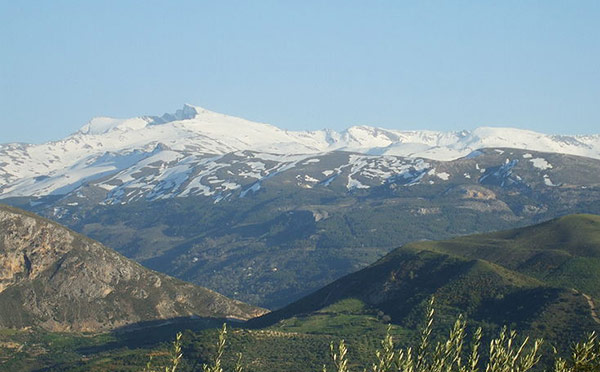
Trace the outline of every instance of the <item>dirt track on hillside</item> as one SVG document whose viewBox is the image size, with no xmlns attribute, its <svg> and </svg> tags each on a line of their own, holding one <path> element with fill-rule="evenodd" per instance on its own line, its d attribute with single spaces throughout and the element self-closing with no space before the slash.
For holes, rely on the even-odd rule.
<svg viewBox="0 0 600 372">
<path fill-rule="evenodd" d="M 590 312 L 592 317 L 596 323 L 600 324 L 600 319 L 597 314 L 596 311 L 595 305 L 592 299 L 592 297 L 584 293 L 582 293 L 582 294 L 587 301 L 590 308 Z"/>
</svg>

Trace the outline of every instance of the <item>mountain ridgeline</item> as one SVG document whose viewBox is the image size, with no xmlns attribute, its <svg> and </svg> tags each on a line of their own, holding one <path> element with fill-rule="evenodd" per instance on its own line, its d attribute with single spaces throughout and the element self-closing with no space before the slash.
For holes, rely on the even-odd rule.
<svg viewBox="0 0 600 372">
<path fill-rule="evenodd" d="M 212 291 L 151 271 L 92 240 L 69 230 L 53 222 L 14 208 L 0 205 L 0 328 L 13 328 L 20 329 L 34 326 L 53 331 L 106 331 L 136 323 L 184 317 L 207 318 L 233 318 L 243 320 L 262 314 L 264 310 L 230 299 Z"/>
</svg>

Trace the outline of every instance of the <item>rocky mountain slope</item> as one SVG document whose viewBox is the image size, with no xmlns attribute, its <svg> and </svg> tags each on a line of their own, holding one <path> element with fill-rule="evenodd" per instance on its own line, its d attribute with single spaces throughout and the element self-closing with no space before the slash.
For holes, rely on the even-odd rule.
<svg viewBox="0 0 600 372">
<path fill-rule="evenodd" d="M 139 322 L 180 317 L 206 317 L 247 319 L 263 313 L 261 309 L 230 299 L 212 291 L 151 271 L 92 240 L 35 215 L 10 207 L 0 205 L 0 327 L 19 328 L 36 326 L 55 331 L 94 331 L 107 330 Z"/>
<path fill-rule="evenodd" d="M 415 242 L 396 249 L 369 267 L 344 277 L 288 306 L 251 321 L 255 325 L 265 326 L 280 322 L 280 327 L 308 321 L 315 316 L 336 316 L 342 313 L 355 311 L 348 304 L 358 301 L 363 304 L 362 311 L 385 314 L 391 322 L 410 328 L 422 314 L 424 305 L 433 294 L 436 298 L 441 319 L 452 319 L 455 313 L 463 313 L 473 321 L 489 325 L 512 324 L 512 327 L 556 342 L 600 328 L 594 306 L 600 297 L 600 260 L 600 215 L 572 215 L 535 226 L 495 233 L 462 237 L 446 241 Z"/>
</svg>

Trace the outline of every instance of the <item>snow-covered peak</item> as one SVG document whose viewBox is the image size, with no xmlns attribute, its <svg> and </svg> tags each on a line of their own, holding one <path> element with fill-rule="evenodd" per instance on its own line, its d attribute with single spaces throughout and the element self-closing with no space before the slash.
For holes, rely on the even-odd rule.
<svg viewBox="0 0 600 372">
<path fill-rule="evenodd" d="M 149 125 L 165 124 L 173 122 L 193 119 L 200 114 L 215 114 L 198 106 L 186 104 L 182 108 L 175 111 L 175 113 L 166 113 L 161 116 L 146 116 L 127 119 L 122 119 L 107 117 L 96 117 L 82 127 L 77 133 L 88 135 L 100 135 L 105 134 L 116 129 L 122 131 L 137 130 L 142 129 Z"/>
<path fill-rule="evenodd" d="M 391 131 L 380 128 L 365 126 L 353 126 L 342 132 L 342 137 L 347 143 L 349 147 L 357 146 L 362 148 L 367 147 L 383 147 L 388 146 L 394 142 L 398 141 L 399 137 Z"/>
<path fill-rule="evenodd" d="M 123 119 L 119 119 L 107 117 L 96 117 L 82 127 L 77 133 L 88 135 L 100 135 L 105 134 L 116 129 L 123 131 L 134 130 L 144 128 L 148 124 L 148 120 L 143 118 Z"/>
<path fill-rule="evenodd" d="M 497 142 L 503 142 L 516 144 L 520 143 L 524 144 L 528 144 L 549 136 L 544 134 L 524 129 L 505 127 L 478 127 L 464 137 L 473 142 L 480 141 L 484 143 Z"/>
<path fill-rule="evenodd" d="M 194 118 L 197 114 L 204 112 L 208 112 L 208 110 L 206 110 L 200 107 L 191 105 L 189 104 L 184 104 L 183 108 L 176 111 L 174 115 L 176 120 L 186 120 Z"/>
<path fill-rule="evenodd" d="M 145 116 L 128 119 L 119 119 L 104 117 L 94 118 L 77 132 L 61 140 L 38 145 L 10 144 L 0 145 L 0 198 L 11 188 L 17 194 L 24 184 L 39 185 L 40 180 L 60 178 L 72 185 L 75 179 L 88 179 L 93 164 L 105 154 L 109 153 L 122 159 L 135 159 L 154 150 L 158 146 L 178 154 L 181 159 L 191 156 L 221 156 L 228 153 L 247 150 L 262 153 L 289 155 L 321 154 L 338 150 L 374 155 L 393 155 L 424 158 L 444 161 L 453 160 L 467 155 L 480 148 L 518 148 L 527 150 L 577 155 L 600 159 L 600 135 L 574 136 L 548 135 L 527 130 L 508 128 L 483 127 L 470 131 L 446 132 L 422 130 L 403 131 L 366 126 L 355 126 L 339 132 L 334 130 L 306 131 L 290 131 L 281 129 L 269 124 L 259 123 L 210 111 L 196 106 L 184 105 L 180 110 L 160 116 Z M 128 161 L 120 161 L 118 167 L 112 163 L 106 167 L 119 168 Z M 95 166 L 94 174 L 104 174 L 105 170 Z M 77 169 L 79 176 L 75 176 L 73 169 Z M 36 192 L 41 195 L 49 189 Z"/>
</svg>

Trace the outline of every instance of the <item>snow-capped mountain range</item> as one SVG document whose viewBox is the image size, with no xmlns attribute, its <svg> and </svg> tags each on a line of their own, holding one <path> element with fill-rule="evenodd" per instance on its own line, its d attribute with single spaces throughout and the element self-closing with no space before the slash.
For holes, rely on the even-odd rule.
<svg viewBox="0 0 600 372">
<path fill-rule="evenodd" d="M 257 188 L 261 179 L 311 161 L 318 162 L 317 157 L 336 151 L 353 152 L 346 167 L 363 169 L 367 167 L 371 173 L 389 177 L 402 173 L 418 174 L 420 170 L 427 169 L 427 160 L 448 161 L 467 156 L 478 149 L 500 147 L 576 155 L 600 159 L 600 135 L 576 136 L 548 135 L 520 129 L 483 127 L 470 131 L 451 132 L 390 130 L 366 126 L 356 126 L 340 132 L 331 130 L 309 131 L 287 131 L 268 124 L 257 123 L 209 111 L 199 107 L 187 105 L 173 114 L 139 117 L 130 119 L 94 118 L 75 133 L 61 140 L 38 145 L 14 143 L 0 145 L 0 198 L 31 196 L 63 195 L 73 191 L 82 185 L 92 182 L 109 193 L 107 200 L 122 201 L 125 191 L 136 189 L 146 197 L 185 196 L 190 194 L 213 195 L 244 186 L 215 176 L 219 171 L 249 179 L 248 185 Z M 233 161 L 245 164 L 235 170 L 230 169 Z M 349 181 L 349 187 L 362 187 Z"/>
</svg>

